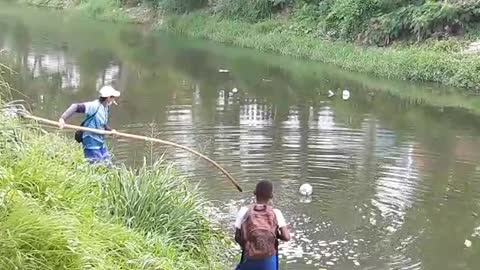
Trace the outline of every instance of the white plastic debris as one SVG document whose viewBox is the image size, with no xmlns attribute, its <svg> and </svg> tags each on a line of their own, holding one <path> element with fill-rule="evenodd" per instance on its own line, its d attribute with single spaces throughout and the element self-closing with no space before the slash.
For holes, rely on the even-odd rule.
<svg viewBox="0 0 480 270">
<path fill-rule="evenodd" d="M 386 229 L 388 232 L 393 233 L 397 231 L 397 229 L 396 228 L 392 226 L 388 226 Z"/>
<path fill-rule="evenodd" d="M 313 188 L 310 184 L 306 183 L 301 185 L 299 190 L 300 194 L 304 195 L 305 196 L 310 196 L 313 192 Z"/>
<path fill-rule="evenodd" d="M 8 107 L 2 110 L 1 111 L 1 112 L 5 117 L 10 118 L 16 118 L 18 115 L 19 111 L 14 107 Z"/>
<path fill-rule="evenodd" d="M 470 248 L 472 246 L 472 242 L 470 240 L 466 239 L 464 243 L 464 245 L 468 248 Z"/>
<path fill-rule="evenodd" d="M 229 73 L 229 70 L 225 69 L 219 69 L 219 72 L 222 73 Z"/>
<path fill-rule="evenodd" d="M 475 228 L 474 231 L 471 236 L 473 237 L 477 237 L 480 236 L 480 226 L 479 226 Z"/>
<path fill-rule="evenodd" d="M 238 91 L 238 89 L 237 88 L 233 88 L 232 91 L 233 93 L 237 93 Z"/>
<path fill-rule="evenodd" d="M 329 98 L 334 96 L 335 95 L 333 91 L 332 90 L 328 90 L 328 96 Z"/>
<path fill-rule="evenodd" d="M 343 90 L 342 95 L 342 99 L 344 100 L 348 100 L 350 97 L 350 91 L 348 90 Z"/>
</svg>

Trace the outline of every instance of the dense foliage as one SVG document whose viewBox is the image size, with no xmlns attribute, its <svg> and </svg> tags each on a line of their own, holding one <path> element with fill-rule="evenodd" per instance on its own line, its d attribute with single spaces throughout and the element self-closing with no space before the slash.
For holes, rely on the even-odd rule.
<svg viewBox="0 0 480 270">
<path fill-rule="evenodd" d="M 286 19 L 287 23 L 282 24 L 276 31 L 293 31 L 303 35 L 308 34 L 318 38 L 351 41 L 356 41 L 363 44 L 385 46 L 397 40 L 405 40 L 416 42 L 428 39 L 445 39 L 452 36 L 462 36 L 470 32 L 479 32 L 480 20 L 480 1 L 474 0 L 95 0 L 80 0 L 77 4 L 91 15 L 97 18 L 111 18 L 116 20 L 121 19 L 122 15 L 120 11 L 123 7 L 131 7 L 143 4 L 172 13 L 181 14 L 200 11 L 220 16 L 221 18 L 239 20 L 247 22 L 258 22 L 273 18 Z M 67 6 L 70 1 L 64 0 L 17 0 L 39 5 L 63 8 Z"/>
<path fill-rule="evenodd" d="M 455 35 L 463 35 L 465 31 L 475 27 L 480 21 L 480 1 L 471 0 L 316 0 L 193 0 L 144 0 L 170 12 L 184 13 L 194 11 L 202 8 L 226 18 L 255 22 L 277 16 L 291 16 L 297 24 L 302 24 L 301 31 L 324 37 L 347 40 L 355 40 L 368 44 L 387 45 L 397 39 L 410 39 L 417 41 L 429 38 L 442 38 Z"/>
</svg>

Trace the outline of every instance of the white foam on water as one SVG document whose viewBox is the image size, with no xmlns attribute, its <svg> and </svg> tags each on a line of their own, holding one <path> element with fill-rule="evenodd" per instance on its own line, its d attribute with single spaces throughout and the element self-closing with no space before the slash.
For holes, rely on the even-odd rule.
<svg viewBox="0 0 480 270">
<path fill-rule="evenodd" d="M 479 237 L 480 235 L 480 226 L 479 226 L 475 228 L 474 227 L 474 231 L 471 236 L 474 237 Z"/>
</svg>

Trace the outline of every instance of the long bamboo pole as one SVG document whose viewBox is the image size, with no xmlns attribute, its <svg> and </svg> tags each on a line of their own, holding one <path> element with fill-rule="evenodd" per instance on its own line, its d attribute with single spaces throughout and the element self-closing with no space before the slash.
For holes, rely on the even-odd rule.
<svg viewBox="0 0 480 270">
<path fill-rule="evenodd" d="M 150 142 L 154 142 L 182 149 L 193 154 L 198 156 L 208 161 L 222 172 L 241 193 L 243 190 L 231 174 L 216 162 L 208 157 L 186 146 L 181 145 L 171 142 L 155 138 L 125 133 L 119 132 L 114 132 L 103 130 L 95 129 L 79 126 L 69 124 L 65 124 L 64 128 L 94 133 L 104 135 L 111 135 L 145 141 Z M 54 126 L 59 126 L 59 122 L 54 121 L 39 117 L 29 114 L 22 114 L 22 117 Z"/>
</svg>

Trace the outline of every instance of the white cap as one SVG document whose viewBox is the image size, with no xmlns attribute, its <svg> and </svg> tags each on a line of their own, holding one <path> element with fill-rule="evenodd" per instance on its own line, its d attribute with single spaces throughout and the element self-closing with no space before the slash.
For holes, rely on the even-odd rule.
<svg viewBox="0 0 480 270">
<path fill-rule="evenodd" d="M 103 86 L 100 90 L 100 97 L 118 97 L 120 96 L 120 92 L 114 89 L 113 87 L 109 86 Z"/>
</svg>

